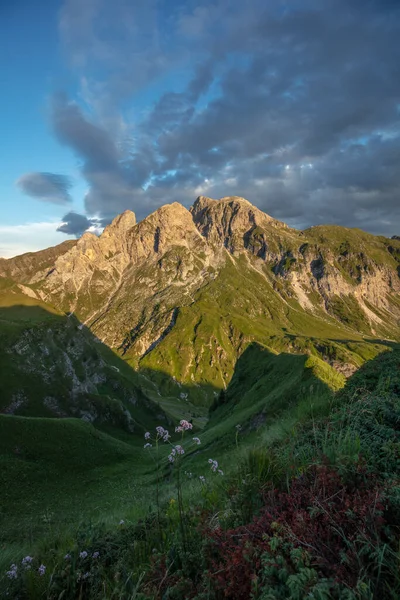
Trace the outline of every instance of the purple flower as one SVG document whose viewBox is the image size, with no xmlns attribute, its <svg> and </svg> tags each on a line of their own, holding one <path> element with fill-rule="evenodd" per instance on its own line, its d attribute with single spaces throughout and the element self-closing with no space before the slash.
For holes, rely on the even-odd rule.
<svg viewBox="0 0 400 600">
<path fill-rule="evenodd" d="M 70 560 L 71 558 L 71 556 L 68 552 L 64 557 L 65 560 Z"/>
<path fill-rule="evenodd" d="M 183 447 L 180 445 L 176 445 L 175 448 L 177 454 L 182 455 L 185 453 Z"/>
<path fill-rule="evenodd" d="M 46 571 L 46 566 L 42 564 L 41 564 L 39 568 L 38 567 L 38 572 L 40 576 L 41 576 L 45 575 Z"/>
<path fill-rule="evenodd" d="M 218 469 L 218 473 L 223 476 L 224 474 L 222 470 L 220 469 Z"/>
<path fill-rule="evenodd" d="M 186 431 L 186 430 L 190 430 L 194 427 L 193 426 L 191 423 L 186 420 L 181 420 L 180 423 L 181 428 Z"/>
<path fill-rule="evenodd" d="M 200 445 L 201 443 L 200 439 L 198 437 L 194 437 L 193 440 L 197 445 Z"/>
<path fill-rule="evenodd" d="M 150 439 L 151 435 L 150 432 L 146 432 L 144 436 L 145 440 L 146 440 Z"/>
<path fill-rule="evenodd" d="M 205 484 L 206 480 L 204 476 L 199 476 L 199 479 L 201 483 Z"/>
<path fill-rule="evenodd" d="M 144 445 L 144 449 L 151 448 L 152 446 L 152 444 L 151 443 L 147 443 Z"/>
<path fill-rule="evenodd" d="M 10 570 L 6 572 L 7 577 L 10 579 L 16 579 L 18 576 L 18 568 L 16 564 L 12 564 L 10 567 Z"/>
<path fill-rule="evenodd" d="M 82 577 L 83 580 L 86 580 L 90 575 L 89 571 L 88 573 L 87 571 Z"/>
<path fill-rule="evenodd" d="M 172 463 L 173 463 L 175 459 L 173 455 L 171 453 L 168 457 L 169 462 Z"/>
<path fill-rule="evenodd" d="M 31 564 L 33 560 L 33 558 L 32 557 L 28 555 L 22 559 L 22 565 L 26 568 L 24 569 L 28 570 L 31 568 Z"/>
<path fill-rule="evenodd" d="M 121 524 L 121 526 L 125 524 L 125 522 L 122 518 L 119 523 L 120 526 Z"/>
<path fill-rule="evenodd" d="M 163 440 L 164 442 L 168 442 L 169 438 L 171 437 L 168 431 L 166 430 L 164 431 Z"/>
<path fill-rule="evenodd" d="M 100 554 L 98 551 L 95 551 L 92 556 L 95 560 L 96 559 L 99 558 Z"/>
<path fill-rule="evenodd" d="M 175 429 L 176 434 L 177 433 L 180 433 L 184 431 L 182 427 L 181 426 L 177 426 Z"/>
<path fill-rule="evenodd" d="M 81 554 L 79 555 L 81 559 L 85 559 L 88 555 L 87 551 L 83 551 L 79 553 Z"/>
<path fill-rule="evenodd" d="M 158 426 L 157 425 L 156 430 L 158 437 L 162 437 L 166 434 L 164 433 L 168 433 L 162 426 Z"/>
</svg>

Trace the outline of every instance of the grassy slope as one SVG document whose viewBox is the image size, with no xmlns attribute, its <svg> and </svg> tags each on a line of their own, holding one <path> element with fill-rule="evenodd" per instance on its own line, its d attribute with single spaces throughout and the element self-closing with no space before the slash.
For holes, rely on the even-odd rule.
<svg viewBox="0 0 400 600">
<path fill-rule="evenodd" d="M 68 318 L 52 307 L 38 300 L 19 294 L 7 292 L 0 295 L 0 341 L 1 345 L 0 360 L 0 410 L 10 410 L 15 414 L 48 417 L 73 415 L 82 410 L 98 414 L 98 423 L 107 420 L 112 421 L 116 426 L 127 427 L 127 421 L 123 411 L 127 408 L 133 417 L 132 427 L 137 427 L 140 432 L 154 424 L 154 405 L 140 392 L 138 378 L 131 368 L 111 350 L 102 344 L 86 329 L 80 329 L 79 324 L 73 317 Z M 56 407 L 46 405 L 45 398 L 55 399 Z M 159 408 L 160 418 L 166 420 Z"/>
<path fill-rule="evenodd" d="M 82 520 L 101 517 L 111 521 L 128 512 L 130 504 L 135 504 L 139 511 L 143 497 L 141 482 L 151 466 L 143 455 L 141 442 L 130 437 L 129 444 L 101 432 L 91 425 L 75 419 L 50 419 L 8 416 L 0 415 L 0 485 L 2 492 L 0 502 L 0 542 L 5 548 L 14 541 L 22 544 L 35 542 L 49 529 L 60 530 Z"/>
<path fill-rule="evenodd" d="M 281 282 L 283 298 L 274 288 L 275 282 L 268 268 L 259 261 L 249 261 L 242 257 L 229 260 L 216 279 L 197 292 L 192 303 L 179 309 L 175 327 L 153 350 L 140 360 L 139 368 L 159 384 L 159 391 L 166 396 L 178 396 L 183 392 L 189 394 L 189 400 L 196 406 L 210 406 L 219 391 L 228 385 L 238 358 L 250 342 L 255 341 L 278 352 L 310 353 L 319 358 L 346 362 L 357 367 L 386 348 L 385 343 L 366 337 L 350 323 L 341 323 L 316 307 L 314 312 L 305 312 L 295 299 L 287 295 L 285 300 L 285 282 Z M 128 350 L 127 361 L 131 360 Z"/>
</svg>

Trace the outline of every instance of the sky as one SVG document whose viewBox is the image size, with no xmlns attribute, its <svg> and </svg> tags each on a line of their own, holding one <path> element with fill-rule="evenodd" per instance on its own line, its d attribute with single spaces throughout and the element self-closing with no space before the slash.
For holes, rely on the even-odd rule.
<svg viewBox="0 0 400 600">
<path fill-rule="evenodd" d="M 125 209 L 132 209 L 140 220 L 163 204 L 177 201 L 189 208 L 199 194 L 217 198 L 233 195 L 244 197 L 270 215 L 300 229 L 329 222 L 389 236 L 400 235 L 400 4 L 399 0 L 201 0 L 36 0 L 0 0 L 0 242 L 0 256 L 6 257 L 54 245 L 89 230 L 97 231 Z"/>
</svg>

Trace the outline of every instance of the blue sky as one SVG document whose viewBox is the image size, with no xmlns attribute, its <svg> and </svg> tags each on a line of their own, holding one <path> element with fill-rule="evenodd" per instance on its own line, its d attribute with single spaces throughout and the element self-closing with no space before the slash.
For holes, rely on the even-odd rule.
<svg viewBox="0 0 400 600">
<path fill-rule="evenodd" d="M 241 195 L 275 217 L 301 228 L 320 223 L 336 223 L 390 236 L 400 233 L 400 14 L 398 3 L 391 0 L 249 0 L 246 4 L 237 0 L 172 1 L 162 0 L 40 0 L 3 0 L 0 6 L 0 66 L 1 70 L 0 121 L 3 142 L 0 148 L 0 256 L 9 256 L 54 245 L 89 228 L 97 229 L 127 208 L 134 210 L 139 220 L 165 202 L 178 201 L 189 207 L 200 193 L 214 197 Z"/>
<path fill-rule="evenodd" d="M 18 188 L 16 182 L 23 173 L 40 171 L 61 172 L 71 176 L 77 184 L 73 189 L 74 203 L 82 211 L 85 185 L 80 176 L 76 158 L 70 151 L 59 144 L 52 133 L 48 113 L 48 102 L 59 85 L 76 93 L 76 83 L 65 65 L 60 46 L 57 25 L 60 3 L 48 1 L 35 3 L 22 1 L 3 3 L 0 9 L 0 67 L 3 92 L 0 96 L 0 119 L 3 143 L 0 148 L 0 202 L 1 206 L 0 237 L 0 256 L 42 247 L 44 243 L 58 243 L 65 237 L 55 231 L 63 215 L 63 208 L 54 204 L 30 197 Z"/>
</svg>

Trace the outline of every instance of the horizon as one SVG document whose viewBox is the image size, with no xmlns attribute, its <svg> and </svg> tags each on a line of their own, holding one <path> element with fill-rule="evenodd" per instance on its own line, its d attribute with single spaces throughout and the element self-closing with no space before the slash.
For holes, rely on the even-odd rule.
<svg viewBox="0 0 400 600">
<path fill-rule="evenodd" d="M 389 0 L 363 2 L 302 0 L 298 3 L 274 0 L 265 7 L 261 0 L 252 0 L 245 6 L 237 0 L 207 0 L 200 6 L 191 0 L 139 2 L 134 6 L 126 0 L 116 0 L 111 8 L 105 0 L 56 0 L 36 4 L 23 0 L 3 3 L 0 9 L 0 33 L 4 72 L 7 92 L 2 96 L 0 121 L 5 141 L 1 154 L 0 196 L 3 210 L 0 226 L 0 257 L 9 258 L 55 245 L 81 235 L 85 231 L 98 232 L 118 214 L 131 209 L 140 221 L 159 207 L 175 200 L 187 208 L 199 194 L 215 198 L 231 195 L 243 197 L 263 211 L 297 229 L 329 224 L 359 229 L 389 238 L 400 233 L 400 44 L 400 6 Z"/>
<path fill-rule="evenodd" d="M 91 233 L 97 237 L 101 236 L 105 228 L 105 227 L 99 228 L 90 228 L 86 230 L 80 235 L 73 238 L 70 237 L 61 241 L 54 245 L 41 248 L 6 257 L 0 255 L 0 259 L 6 260 L 32 253 L 38 252 L 55 247 L 64 242 L 75 239 L 77 242 L 85 233 Z M 318 227 L 341 227 L 345 229 L 359 230 L 372 235 L 381 236 L 384 234 L 373 234 L 357 227 L 347 227 L 333 223 L 322 223 L 317 225 L 311 225 L 303 229 L 293 227 L 291 228 L 303 232 Z M 169 202 L 161 205 L 153 211 L 141 219 L 137 219 L 134 227 L 166 205 L 171 205 L 175 203 L 179 204 L 189 211 L 193 207 L 194 203 L 188 207 L 179 202 Z M 252 207 L 258 208 L 246 198 L 238 196 L 233 196 L 231 197 L 224 197 L 216 199 L 210 198 L 209 199 L 219 202 L 222 200 L 229 198 L 233 198 L 247 201 Z M 130 209 L 126 209 L 115 216 L 113 220 L 117 218 L 126 212 L 132 212 L 136 218 L 136 213 Z M 398 237 L 394 235 L 395 236 L 382 236 L 389 239 Z M 276 220 L 274 216 L 262 211 L 264 213 Z"/>
</svg>

